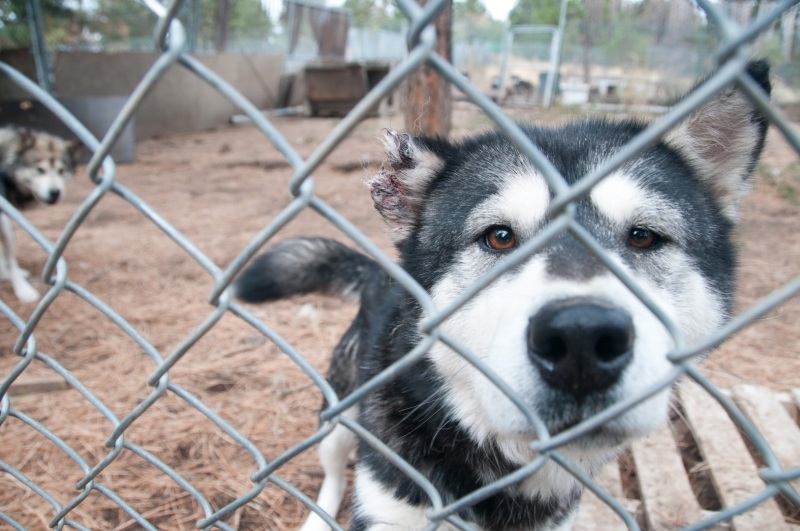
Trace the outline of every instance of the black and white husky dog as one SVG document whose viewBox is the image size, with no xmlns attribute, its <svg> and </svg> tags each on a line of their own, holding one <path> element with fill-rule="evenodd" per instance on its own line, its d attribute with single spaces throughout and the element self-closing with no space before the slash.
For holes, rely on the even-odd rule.
<svg viewBox="0 0 800 531">
<path fill-rule="evenodd" d="M 617 265 L 637 280 L 691 343 L 699 340 L 723 324 L 731 312 L 736 261 L 732 235 L 742 198 L 765 141 L 768 121 L 734 84 L 706 102 L 668 134 L 603 179 L 574 205 L 574 216 Z M 564 431 L 617 402 L 640 393 L 667 375 L 673 365 L 666 357 L 676 342 L 663 323 L 573 235 L 563 232 L 486 287 L 441 323 L 443 332 L 479 357 L 542 421 L 551 435 Z M 386 133 L 386 163 L 368 182 L 376 208 L 388 224 L 404 269 L 429 293 L 437 308 L 447 308 L 465 289 L 547 227 L 553 193 L 536 167 L 500 133 L 490 133 L 460 141 Z M 529 446 L 536 439 L 528 417 L 485 375 L 444 343 L 436 342 L 419 362 L 367 396 L 347 413 L 422 474 L 437 490 L 447 505 L 531 462 L 537 455 Z M 332 240 L 305 238 L 283 241 L 256 259 L 235 283 L 235 295 L 248 302 L 267 301 L 314 291 L 360 299 L 361 309 L 334 352 L 328 380 L 341 398 L 412 350 L 423 338 L 419 324 L 428 317 L 419 302 L 369 258 Z M 552 460 L 532 475 L 460 511 L 457 517 L 482 530 L 570 529 L 581 494 L 581 483 Z M 363 441 L 358 451 L 352 530 L 423 529 L 430 503 L 424 490 Z M 525 126 L 523 130 L 571 185 L 613 156 L 647 126 L 641 122 L 588 119 L 552 129 Z M 667 419 L 669 388 L 558 450 L 590 476 L 612 459 L 628 441 L 657 427 Z M 346 461 L 358 438 L 340 423 L 320 445 L 319 453 L 326 475 L 317 501 L 323 510 L 335 517 L 344 494 Z M 768 64 L 757 60 L 747 70 L 767 94 L 770 90 Z M 312 513 L 303 530 L 327 529 L 321 518 Z"/>
<path fill-rule="evenodd" d="M 24 210 L 36 204 L 56 204 L 64 195 L 66 184 L 74 175 L 76 156 L 83 145 L 77 141 L 71 141 L 43 132 L 21 127 L 8 126 L 0 128 L 0 193 L 11 205 L 20 210 Z M 0 211 L 0 279 L 10 281 L 16 296 L 21 302 L 34 302 L 39 299 L 39 293 L 28 281 L 29 273 L 18 266 L 11 220 Z"/>
</svg>

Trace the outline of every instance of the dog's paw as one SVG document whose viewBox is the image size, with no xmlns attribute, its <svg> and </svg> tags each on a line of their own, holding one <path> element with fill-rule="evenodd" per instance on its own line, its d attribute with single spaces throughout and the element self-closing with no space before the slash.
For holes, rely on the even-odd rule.
<svg viewBox="0 0 800 531">
<path fill-rule="evenodd" d="M 13 283 L 14 292 L 19 301 L 25 303 L 32 303 L 38 301 L 40 297 L 39 292 L 25 280 L 25 276 L 19 276 Z"/>
<path fill-rule="evenodd" d="M 4 265 L 0 259 L 0 281 L 8 281 L 12 280 L 12 275 L 8 268 Z M 17 274 L 25 279 L 29 279 L 31 277 L 31 273 L 27 270 L 19 268 L 16 268 L 16 274 Z"/>
<path fill-rule="evenodd" d="M 305 523 L 298 531 L 330 531 L 331 528 L 318 516 L 316 514 L 312 513 L 309 517 Z"/>
</svg>

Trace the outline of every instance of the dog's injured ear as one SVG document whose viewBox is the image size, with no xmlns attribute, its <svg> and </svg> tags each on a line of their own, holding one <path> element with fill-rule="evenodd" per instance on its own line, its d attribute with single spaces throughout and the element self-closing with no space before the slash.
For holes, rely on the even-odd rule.
<svg viewBox="0 0 800 531">
<path fill-rule="evenodd" d="M 416 224 L 429 186 L 444 166 L 444 160 L 432 150 L 431 146 L 436 140 L 414 137 L 407 134 L 385 131 L 385 148 L 387 159 L 376 174 L 366 181 L 376 208 L 389 226 L 392 238 L 397 244 L 409 236 Z"/>
<path fill-rule="evenodd" d="M 768 124 L 767 119 L 740 87 L 733 83 L 696 110 L 687 118 L 667 134 L 665 141 L 682 154 L 698 173 L 700 177 L 708 181 L 712 187 L 725 214 L 732 220 L 737 220 L 740 200 L 749 187 L 749 180 L 764 145 Z M 762 60 L 749 63 L 747 72 L 769 97 L 771 90 L 768 62 Z"/>
</svg>

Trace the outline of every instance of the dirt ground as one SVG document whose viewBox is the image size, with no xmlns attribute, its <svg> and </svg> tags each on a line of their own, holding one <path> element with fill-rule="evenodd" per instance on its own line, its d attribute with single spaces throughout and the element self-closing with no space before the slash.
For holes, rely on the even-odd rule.
<svg viewBox="0 0 800 531">
<path fill-rule="evenodd" d="M 286 187 L 293 171 L 275 148 L 250 124 L 207 132 L 169 135 L 139 143 L 136 163 L 118 167 L 118 181 L 151 206 L 223 270 L 255 235 L 291 202 Z M 214 311 L 206 301 L 214 282 L 209 274 L 137 209 L 111 193 L 93 209 L 66 250 L 69 281 L 96 295 L 129 323 L 166 358 Z M 203 401 L 251 442 L 270 462 L 314 432 L 321 395 L 302 371 L 276 346 L 234 315 L 227 314 L 171 369 L 169 380 Z M 66 292 L 55 301 L 35 331 L 39 349 L 67 369 L 120 420 L 153 391 L 145 382 L 156 366 L 143 349 L 86 300 Z M 740 242 L 742 254 L 738 308 L 744 309 L 798 275 L 800 254 L 800 162 L 778 131 L 771 131 L 756 185 L 745 203 Z M 125 440 L 161 459 L 194 485 L 217 508 L 247 493 L 254 486 L 249 478 L 260 467 L 252 455 L 184 400 L 168 392 L 126 430 Z M 796 297 L 726 342 L 705 365 L 704 371 L 722 387 L 752 381 L 781 391 L 800 387 L 800 300 Z M 315 193 L 388 252 L 391 246 L 362 182 L 381 159 L 381 128 L 403 128 L 401 116 L 366 119 L 315 171 Z M 99 477 L 95 484 L 112 490 L 160 529 L 191 529 L 204 512 L 186 491 L 134 452 L 126 449 Z M 287 340 L 324 375 L 330 351 L 356 308 L 327 298 L 309 296 L 265 306 L 247 306 L 266 324 Z M 75 390 L 15 396 L 11 405 L 53 431 L 93 466 L 112 451 L 103 445 L 112 431 L 111 422 Z M 13 413 L 0 429 L 0 459 L 45 488 L 60 504 L 70 502 L 79 492 L 72 487 L 84 474 L 72 459 Z M 271 484 L 248 505 L 236 511 L 227 521 L 238 529 L 293 529 L 304 519 L 304 506 Z M 55 512 L 48 503 L 5 473 L 0 476 L 0 510 L 31 529 L 44 529 Z M 135 530 L 139 525 L 97 489 L 69 515 L 90 529 Z M 29 211 L 29 219 L 53 242 L 93 186 L 81 172 L 61 204 Z M 339 122 L 334 119 L 280 118 L 273 122 L 303 157 L 309 156 Z M 321 475 L 313 452 L 305 452 L 280 469 L 277 475 L 309 494 L 315 493 Z M 332 224 L 314 212 L 304 211 L 280 232 L 277 239 L 310 234 L 344 238 Z M 11 351 L 19 332 L 3 317 L 0 323 L 0 376 L 5 377 L 19 360 Z M 18 229 L 20 263 L 35 274 L 42 270 L 46 254 Z M 456 114 L 456 136 L 488 125 L 479 112 L 461 107 Z M 33 309 L 17 302 L 7 282 L 0 286 L 0 298 L 24 319 Z M 38 361 L 26 370 L 25 379 L 53 378 L 53 371 Z"/>
</svg>

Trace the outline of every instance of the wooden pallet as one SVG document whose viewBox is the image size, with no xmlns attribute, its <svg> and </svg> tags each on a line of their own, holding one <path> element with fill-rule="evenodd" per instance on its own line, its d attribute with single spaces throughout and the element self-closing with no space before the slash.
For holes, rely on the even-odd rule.
<svg viewBox="0 0 800 531">
<path fill-rule="evenodd" d="M 714 511 L 704 509 L 694 491 L 704 487 L 716 496 L 714 502 L 724 509 L 751 498 L 764 489 L 765 484 L 758 476 L 759 467 L 738 429 L 719 403 L 694 382 L 686 382 L 681 386 L 679 406 L 683 418 L 637 442 L 620 467 L 608 466 L 599 477 L 597 482 L 633 515 L 642 529 L 657 530 L 679 529 L 713 515 Z M 800 431 L 797 421 L 800 416 L 800 390 L 782 395 L 762 387 L 741 384 L 728 393 L 758 429 L 784 467 L 800 466 Z M 794 519 L 784 516 L 776 499 L 769 499 L 753 509 L 713 528 L 719 530 L 746 531 L 800 530 Z M 575 527 L 579 531 L 613 531 L 627 529 L 620 516 L 591 492 L 585 492 Z M 690 450 L 701 457 L 701 462 L 687 470 L 683 457 Z M 695 448 L 688 450 L 684 441 L 687 437 Z M 800 480 L 792 485 L 800 492 Z M 698 485 L 699 476 L 707 485 Z M 686 436 L 687 426 L 692 436 Z M 692 489 L 692 477 L 697 488 Z"/>
<path fill-rule="evenodd" d="M 59 376 L 49 376 L 45 377 L 37 376 L 31 376 L 27 373 L 23 373 L 14 381 L 9 390 L 10 397 L 19 397 L 27 395 L 34 395 L 58 391 L 62 391 L 71 389 L 70 385 L 64 379 Z"/>
</svg>

